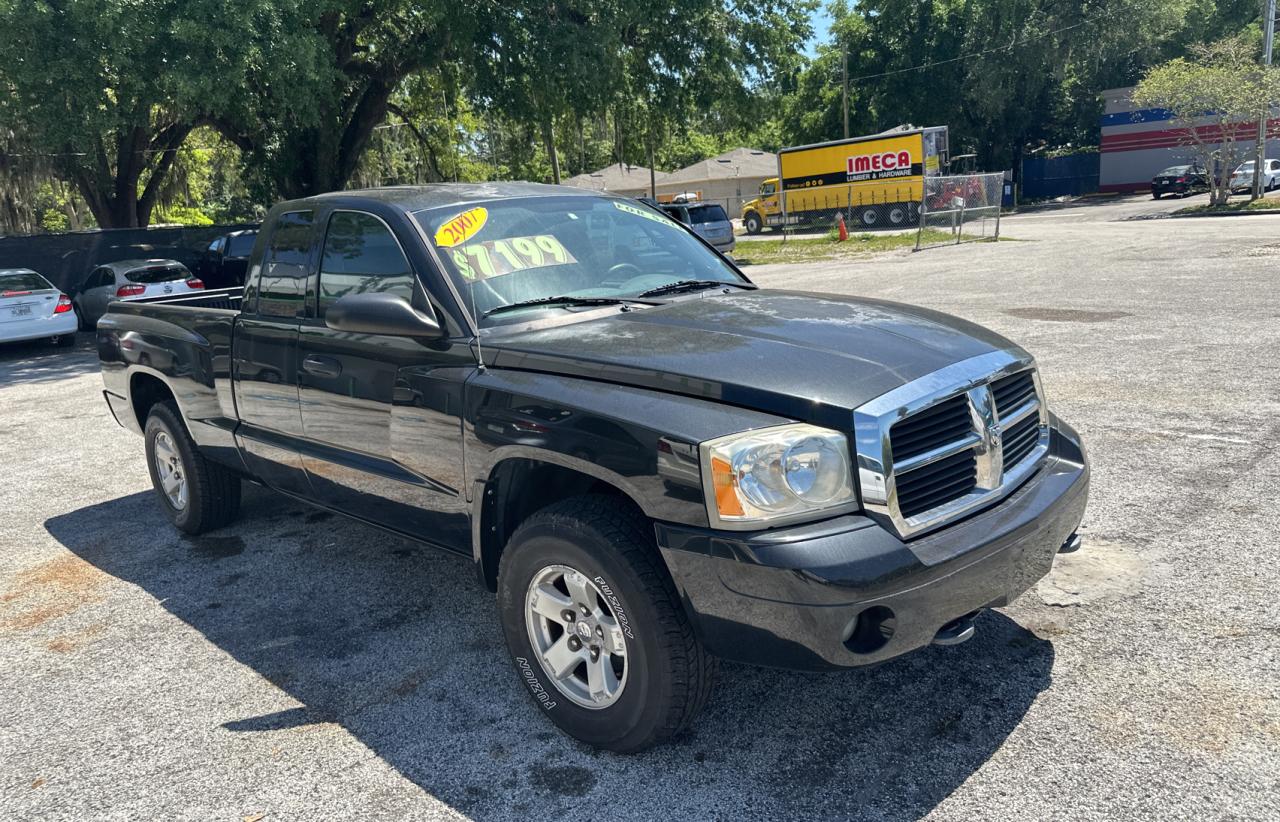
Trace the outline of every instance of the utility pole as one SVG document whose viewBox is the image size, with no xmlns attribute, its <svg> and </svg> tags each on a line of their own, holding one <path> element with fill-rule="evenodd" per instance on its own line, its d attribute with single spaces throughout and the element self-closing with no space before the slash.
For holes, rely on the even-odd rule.
<svg viewBox="0 0 1280 822">
<path fill-rule="evenodd" d="M 843 114 L 843 135 L 845 139 L 849 139 L 848 76 L 848 59 L 847 46 L 842 43 L 841 49 L 842 71 L 842 92 Z M 1274 0 L 1267 1 L 1274 5 Z"/>
<path fill-rule="evenodd" d="M 1267 125 L 1271 110 L 1272 101 L 1268 100 L 1261 111 L 1258 126 L 1254 166 L 1253 198 L 1257 199 L 1263 196 L 1263 188 Z M 1272 65 L 1272 56 L 1276 10 L 1276 0 L 1264 0 L 1264 31 L 1263 64 L 1266 68 Z"/>
</svg>

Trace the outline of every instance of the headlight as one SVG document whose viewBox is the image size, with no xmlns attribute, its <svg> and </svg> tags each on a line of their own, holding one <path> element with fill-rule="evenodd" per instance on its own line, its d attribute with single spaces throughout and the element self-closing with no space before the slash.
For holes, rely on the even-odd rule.
<svg viewBox="0 0 1280 822">
<path fill-rule="evenodd" d="M 856 501 L 851 475 L 847 438 L 838 432 L 806 424 L 794 424 L 731 435 L 701 443 L 700 450 L 709 514 L 713 525 L 759 525 L 799 519 L 814 513 L 849 506 Z"/>
</svg>

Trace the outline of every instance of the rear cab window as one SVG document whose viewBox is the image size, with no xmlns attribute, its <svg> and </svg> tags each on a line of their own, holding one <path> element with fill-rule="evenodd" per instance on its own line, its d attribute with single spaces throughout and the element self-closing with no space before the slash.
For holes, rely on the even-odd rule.
<svg viewBox="0 0 1280 822">
<path fill-rule="evenodd" d="M 48 290 L 53 290 L 53 286 L 44 278 L 34 271 L 11 271 L 9 272 L 0 272 L 0 292 L 26 292 Z"/>
<path fill-rule="evenodd" d="M 244 299 L 244 310 L 266 317 L 292 318 L 304 316 L 306 303 L 306 287 L 312 240 L 313 210 L 280 213 L 273 224 L 263 256 L 249 276 Z"/>
</svg>

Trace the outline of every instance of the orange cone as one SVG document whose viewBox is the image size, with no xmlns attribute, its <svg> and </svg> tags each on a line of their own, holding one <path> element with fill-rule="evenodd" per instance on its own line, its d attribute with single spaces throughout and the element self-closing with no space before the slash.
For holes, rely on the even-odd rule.
<svg viewBox="0 0 1280 822">
<path fill-rule="evenodd" d="M 838 213 L 838 241 L 841 242 L 848 240 L 848 233 L 844 218 L 843 213 Z"/>
</svg>

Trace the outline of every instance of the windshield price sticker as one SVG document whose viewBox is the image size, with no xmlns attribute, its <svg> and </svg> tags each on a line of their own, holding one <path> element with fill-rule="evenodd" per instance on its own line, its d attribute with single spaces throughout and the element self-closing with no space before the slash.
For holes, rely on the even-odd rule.
<svg viewBox="0 0 1280 822">
<path fill-rule="evenodd" d="M 449 251 L 452 261 L 460 274 L 470 280 L 500 276 L 530 269 L 576 263 L 576 259 L 554 236 L 546 234 L 495 240 L 469 244 Z"/>
<path fill-rule="evenodd" d="M 613 200 L 614 207 L 621 211 L 648 219 L 672 228 L 675 224 L 668 218 L 658 214 L 648 209 L 634 206 Z"/>
<path fill-rule="evenodd" d="M 472 238 L 483 228 L 487 221 L 487 209 L 483 207 L 477 207 L 462 213 L 448 220 L 438 228 L 435 234 L 435 244 L 441 248 L 449 248 L 460 244 Z"/>
</svg>

